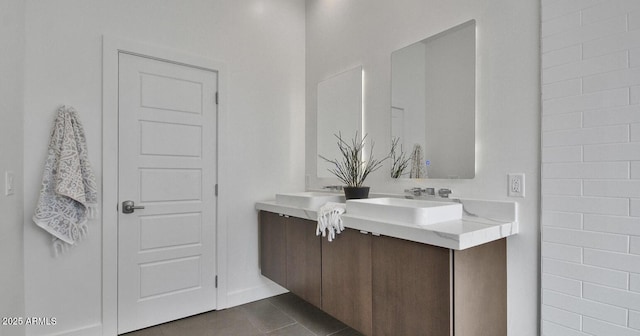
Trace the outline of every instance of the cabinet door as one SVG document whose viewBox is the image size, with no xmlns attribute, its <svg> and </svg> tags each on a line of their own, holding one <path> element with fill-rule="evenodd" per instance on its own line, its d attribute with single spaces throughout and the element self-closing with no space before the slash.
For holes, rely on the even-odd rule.
<svg viewBox="0 0 640 336">
<path fill-rule="evenodd" d="M 260 211 L 259 216 L 260 265 L 262 275 L 268 278 L 286 288 L 286 249 L 285 242 L 286 237 L 284 217 L 274 213 L 264 211 Z"/>
<path fill-rule="evenodd" d="M 371 260 L 371 235 L 366 235 L 351 229 L 346 229 L 331 242 L 322 238 L 322 309 L 326 312 L 350 326 L 366 335 L 372 335 Z"/>
<path fill-rule="evenodd" d="M 507 336 L 507 271 L 506 238 L 464 250 L 454 252 L 455 302 L 455 322 L 454 326 L 456 335 L 473 336 L 491 335 L 496 336 Z"/>
<path fill-rule="evenodd" d="M 372 239 L 373 281 L 373 335 L 420 335 L 447 336 L 451 334 L 451 301 L 450 250 L 443 248 L 389 237 L 379 236 Z"/>
<path fill-rule="evenodd" d="M 286 219 L 286 268 L 287 272 L 286 277 L 286 288 L 304 300 L 318 307 L 321 307 L 321 238 L 316 235 L 316 222 L 298 218 L 291 217 Z"/>
</svg>

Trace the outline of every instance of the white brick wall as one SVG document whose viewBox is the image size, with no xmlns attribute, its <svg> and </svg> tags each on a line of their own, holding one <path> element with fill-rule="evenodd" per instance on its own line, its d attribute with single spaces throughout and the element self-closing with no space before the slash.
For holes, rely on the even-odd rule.
<svg viewBox="0 0 640 336">
<path fill-rule="evenodd" d="M 541 0 L 542 6 L 542 218 L 542 282 L 541 331 L 545 336 L 640 336 L 640 0 Z"/>
</svg>

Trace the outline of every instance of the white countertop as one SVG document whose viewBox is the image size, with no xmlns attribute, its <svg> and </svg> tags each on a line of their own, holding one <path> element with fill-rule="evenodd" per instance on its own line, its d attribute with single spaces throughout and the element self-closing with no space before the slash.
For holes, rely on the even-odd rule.
<svg viewBox="0 0 640 336">
<path fill-rule="evenodd" d="M 383 235 L 456 250 L 462 250 L 510 236 L 518 233 L 517 210 L 517 203 L 513 202 L 460 199 L 466 212 L 462 219 L 422 226 L 411 226 L 402 223 L 382 222 L 369 218 L 352 216 L 346 213 L 342 216 L 344 227 L 362 231 L 378 235 Z M 256 209 L 316 221 L 317 217 L 317 210 L 299 208 L 276 203 L 274 200 L 270 200 L 256 203 Z"/>
</svg>

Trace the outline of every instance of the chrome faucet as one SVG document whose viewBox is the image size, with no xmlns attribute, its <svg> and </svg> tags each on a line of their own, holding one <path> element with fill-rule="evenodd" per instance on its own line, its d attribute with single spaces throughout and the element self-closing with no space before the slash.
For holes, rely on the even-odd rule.
<svg viewBox="0 0 640 336">
<path fill-rule="evenodd" d="M 442 197 L 443 198 L 448 198 L 449 196 L 452 192 L 450 189 L 446 188 L 442 188 L 438 190 L 438 196 Z"/>
<path fill-rule="evenodd" d="M 420 196 L 421 194 L 423 189 L 416 187 L 409 189 L 405 189 L 404 192 L 413 196 Z"/>
<path fill-rule="evenodd" d="M 434 196 L 435 193 L 434 188 L 425 188 L 413 187 L 415 188 L 407 189 L 406 188 L 405 193 L 409 193 L 413 196 L 421 196 L 424 194 L 428 196 Z"/>
<path fill-rule="evenodd" d="M 423 196 L 430 196 L 434 197 L 436 196 L 434 188 L 425 188 L 413 187 L 415 188 L 407 189 L 406 188 L 405 193 L 411 195 L 405 197 L 410 198 L 410 196 L 416 197 Z M 450 189 L 446 188 L 442 188 L 437 191 L 437 196 L 441 198 L 449 198 L 449 196 L 452 192 Z"/>
</svg>

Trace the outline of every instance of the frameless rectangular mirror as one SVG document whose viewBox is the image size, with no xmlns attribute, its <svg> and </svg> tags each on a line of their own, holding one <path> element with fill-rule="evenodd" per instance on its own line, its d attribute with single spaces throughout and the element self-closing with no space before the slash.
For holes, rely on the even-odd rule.
<svg viewBox="0 0 640 336">
<path fill-rule="evenodd" d="M 357 131 L 358 138 L 362 138 L 362 109 L 363 71 L 361 66 L 328 78 L 319 83 L 317 89 L 317 153 L 331 159 L 341 157 L 337 145 L 337 138 L 333 135 L 341 133 L 344 139 L 353 139 Z M 317 166 L 317 175 L 321 178 L 334 176 L 328 170 L 332 166 L 323 160 L 316 158 Z"/>
<path fill-rule="evenodd" d="M 391 125 L 392 143 L 396 143 L 395 150 L 396 159 L 403 152 L 407 165 L 401 172 L 396 171 L 395 177 L 420 178 L 456 178 L 469 179 L 475 177 L 475 104 L 476 60 L 476 21 L 472 20 L 393 52 L 391 56 L 392 80 L 391 105 Z"/>
</svg>

